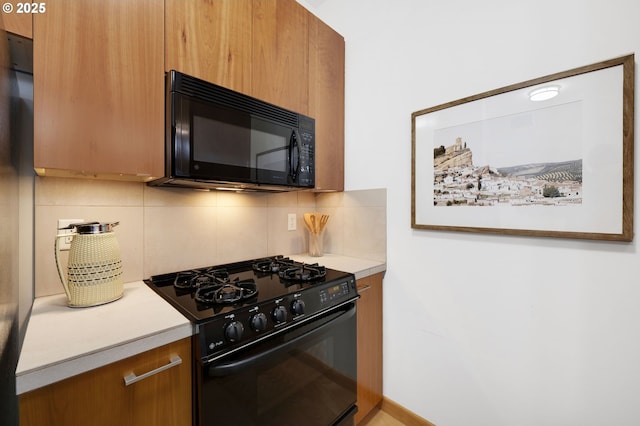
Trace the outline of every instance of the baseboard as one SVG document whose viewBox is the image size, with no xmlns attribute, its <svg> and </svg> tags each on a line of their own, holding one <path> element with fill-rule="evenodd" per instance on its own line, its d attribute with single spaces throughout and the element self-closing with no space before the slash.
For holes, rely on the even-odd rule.
<svg viewBox="0 0 640 426">
<path fill-rule="evenodd" d="M 407 426 L 434 426 L 436 425 L 412 412 L 395 402 L 385 397 L 384 396 L 381 405 L 381 409 L 385 412 L 401 422 Z"/>
</svg>

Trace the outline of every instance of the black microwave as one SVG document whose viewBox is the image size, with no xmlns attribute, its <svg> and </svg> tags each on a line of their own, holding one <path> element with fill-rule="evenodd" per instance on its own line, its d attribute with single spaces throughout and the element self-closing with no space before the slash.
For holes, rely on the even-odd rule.
<svg viewBox="0 0 640 426">
<path fill-rule="evenodd" d="M 306 116 L 173 70 L 166 74 L 166 115 L 165 176 L 149 183 L 153 186 L 166 186 L 211 189 L 224 189 L 282 191 L 311 188 L 315 186 L 315 119 Z"/>
</svg>

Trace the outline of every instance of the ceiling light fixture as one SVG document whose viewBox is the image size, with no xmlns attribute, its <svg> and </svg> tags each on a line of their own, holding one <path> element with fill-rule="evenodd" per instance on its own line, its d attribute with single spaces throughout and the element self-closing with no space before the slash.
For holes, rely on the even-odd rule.
<svg viewBox="0 0 640 426">
<path fill-rule="evenodd" d="M 529 97 L 531 101 L 542 101 L 550 99 L 558 95 L 559 91 L 559 86 L 553 85 L 551 86 L 547 86 L 538 88 L 529 92 Z"/>
</svg>

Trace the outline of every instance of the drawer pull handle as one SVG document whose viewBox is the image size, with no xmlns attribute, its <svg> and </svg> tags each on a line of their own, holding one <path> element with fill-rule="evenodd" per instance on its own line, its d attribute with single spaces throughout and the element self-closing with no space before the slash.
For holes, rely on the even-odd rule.
<svg viewBox="0 0 640 426">
<path fill-rule="evenodd" d="M 371 285 L 365 285 L 363 286 L 358 288 L 358 292 L 361 293 L 363 292 L 371 289 Z"/>
<path fill-rule="evenodd" d="M 170 359 L 169 363 L 156 369 L 150 371 L 139 376 L 132 372 L 124 377 L 125 386 L 128 386 L 139 381 L 178 365 L 182 364 L 182 360 L 178 355 L 173 355 Z"/>
</svg>

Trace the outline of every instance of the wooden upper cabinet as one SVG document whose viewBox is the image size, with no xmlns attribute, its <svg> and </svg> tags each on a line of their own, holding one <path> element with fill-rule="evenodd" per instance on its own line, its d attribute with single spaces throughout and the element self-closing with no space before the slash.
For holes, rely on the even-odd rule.
<svg viewBox="0 0 640 426">
<path fill-rule="evenodd" d="M 251 94 L 251 86 L 252 0 L 165 0 L 165 38 L 166 44 L 165 71 L 175 70 L 246 94 Z"/>
<path fill-rule="evenodd" d="M 309 115 L 316 120 L 316 176 L 315 191 L 344 191 L 344 138 L 345 44 L 343 37 L 314 16 L 310 14 L 309 24 Z"/>
<path fill-rule="evenodd" d="M 40 175 L 79 176 L 139 180 L 144 180 L 164 175 L 164 0 L 140 0 L 132 1 L 112 0 L 90 1 L 66 0 L 48 0 L 46 13 L 34 15 L 34 166 Z"/>
<path fill-rule="evenodd" d="M 253 0 L 252 61 L 252 96 L 302 114 L 308 114 L 308 22 L 310 13 L 294 0 Z"/>
<path fill-rule="evenodd" d="M 17 5 L 13 3 L 13 13 L 1 13 L 5 31 L 30 39 L 32 39 L 33 28 L 32 17 L 32 13 L 17 13 L 16 9 Z M 44 3 L 45 9 L 43 13 L 46 13 L 46 3 Z M 25 4 L 31 5 L 31 3 L 22 3 Z M 43 3 L 36 3 L 39 5 Z M 12 4 L 7 2 L 6 4 Z"/>
</svg>

